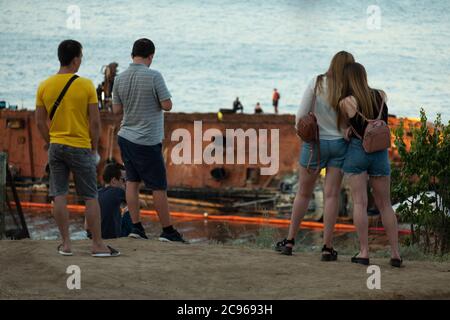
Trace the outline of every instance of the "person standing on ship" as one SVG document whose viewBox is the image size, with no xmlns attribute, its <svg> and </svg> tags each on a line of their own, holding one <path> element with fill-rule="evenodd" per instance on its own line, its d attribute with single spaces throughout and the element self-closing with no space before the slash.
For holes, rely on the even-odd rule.
<svg viewBox="0 0 450 320">
<path fill-rule="evenodd" d="M 279 101 L 281 97 L 280 94 L 276 88 L 274 88 L 272 99 L 272 103 L 274 108 L 275 113 L 278 114 L 278 111 Z"/>
</svg>

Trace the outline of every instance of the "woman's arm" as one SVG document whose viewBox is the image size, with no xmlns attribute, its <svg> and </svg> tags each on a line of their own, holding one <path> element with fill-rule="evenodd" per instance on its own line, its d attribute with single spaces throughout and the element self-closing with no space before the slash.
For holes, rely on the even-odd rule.
<svg viewBox="0 0 450 320">
<path fill-rule="evenodd" d="M 348 122 L 348 120 L 354 117 L 356 113 L 357 104 L 356 99 L 352 96 L 350 96 L 340 101 L 339 106 L 341 110 L 347 119 L 346 120 L 346 126 L 347 127 L 343 128 L 344 134 L 344 139 L 350 142 L 352 130 Z"/>
<path fill-rule="evenodd" d="M 357 103 L 356 99 L 352 96 L 350 96 L 340 101 L 339 105 L 342 111 L 346 114 L 349 119 L 353 118 L 356 114 L 357 107 Z"/>
<path fill-rule="evenodd" d="M 298 110 L 297 110 L 295 123 L 297 127 L 297 125 L 299 120 L 310 112 L 311 104 L 313 99 L 315 84 L 316 80 L 314 78 L 308 85 L 304 93 Z"/>
</svg>

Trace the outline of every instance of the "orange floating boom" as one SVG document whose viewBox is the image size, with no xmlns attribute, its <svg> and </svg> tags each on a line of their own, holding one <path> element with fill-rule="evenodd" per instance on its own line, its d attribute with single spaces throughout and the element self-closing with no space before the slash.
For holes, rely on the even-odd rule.
<svg viewBox="0 0 450 320">
<path fill-rule="evenodd" d="M 171 212 L 171 217 L 184 218 L 188 218 L 206 220 L 228 221 L 239 222 L 263 224 L 268 224 L 289 225 L 291 220 L 284 219 L 270 218 L 248 217 L 225 215 L 207 215 L 182 212 Z M 40 208 L 51 209 L 54 205 L 46 203 L 22 202 L 22 207 L 31 208 Z M 324 229 L 324 224 L 319 222 L 307 221 L 303 221 L 300 226 L 305 228 Z M 355 225 L 341 224 L 336 224 L 334 229 L 349 232 L 355 232 L 356 230 Z M 68 210 L 75 212 L 85 212 L 85 206 L 81 205 L 67 205 Z M 145 216 L 153 216 L 157 215 L 156 211 L 152 210 L 141 210 L 141 214 Z M 411 234 L 410 230 L 399 230 L 399 234 Z M 384 231 L 384 228 L 368 228 L 372 231 Z"/>
</svg>

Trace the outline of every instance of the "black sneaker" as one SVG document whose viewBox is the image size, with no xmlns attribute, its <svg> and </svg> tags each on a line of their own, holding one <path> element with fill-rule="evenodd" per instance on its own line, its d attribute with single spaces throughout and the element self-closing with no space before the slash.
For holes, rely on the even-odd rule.
<svg viewBox="0 0 450 320">
<path fill-rule="evenodd" d="M 148 239 L 148 237 L 146 235 L 145 230 L 142 225 L 143 224 L 139 224 L 139 226 L 133 226 L 132 230 L 128 236 L 128 237 L 136 239 Z"/>
<path fill-rule="evenodd" d="M 183 239 L 182 235 L 176 230 L 172 231 L 174 232 L 162 232 L 159 238 L 160 241 L 165 242 L 175 242 L 188 243 L 187 241 Z"/>
</svg>

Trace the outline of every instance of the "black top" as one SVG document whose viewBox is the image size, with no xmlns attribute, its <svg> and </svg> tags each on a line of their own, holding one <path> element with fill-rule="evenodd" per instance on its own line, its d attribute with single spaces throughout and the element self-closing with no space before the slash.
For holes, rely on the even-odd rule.
<svg viewBox="0 0 450 320">
<path fill-rule="evenodd" d="M 98 198 L 101 211 L 101 224 L 102 238 L 105 239 L 119 238 L 121 235 L 121 204 L 126 202 L 125 190 L 117 187 L 113 187 L 109 187 L 103 188 L 98 191 Z"/>
<path fill-rule="evenodd" d="M 349 121 L 351 125 L 362 138 L 364 136 L 364 132 L 368 124 L 368 122 L 362 117 L 357 112 L 354 117 L 349 120 Z M 376 93 L 377 108 L 373 111 L 374 115 L 374 119 L 376 119 L 379 113 L 379 105 L 381 104 L 382 98 L 380 92 L 374 90 Z M 383 120 L 387 123 L 388 121 L 388 108 L 386 103 L 384 103 L 381 118 Z M 355 134 L 351 135 L 355 138 L 359 139 Z M 359 106 L 358 107 L 358 112 L 362 112 Z"/>
</svg>

